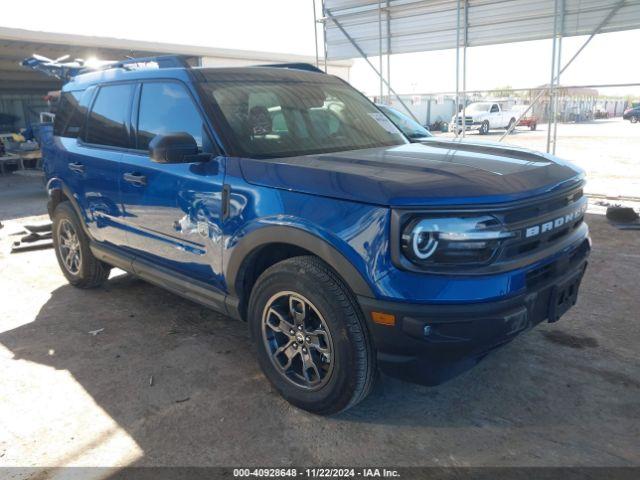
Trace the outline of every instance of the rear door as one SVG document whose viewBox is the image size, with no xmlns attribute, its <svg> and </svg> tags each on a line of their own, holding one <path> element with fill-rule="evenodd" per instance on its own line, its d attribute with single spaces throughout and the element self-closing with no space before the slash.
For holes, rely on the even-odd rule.
<svg viewBox="0 0 640 480">
<path fill-rule="evenodd" d="M 222 205 L 221 200 L 225 165 L 214 158 L 216 150 L 210 138 L 202 112 L 189 89 L 184 83 L 171 80 L 154 80 L 141 83 L 137 88 L 132 117 L 136 150 L 125 153 L 122 158 L 121 190 L 123 209 L 127 225 L 127 246 L 135 256 L 157 266 L 167 268 L 222 289 L 221 231 L 220 226 Z M 210 161 L 176 164 L 161 164 L 151 161 L 148 149 L 149 143 L 157 134 L 187 132 L 195 138 L 201 152 L 210 154 Z"/>
</svg>

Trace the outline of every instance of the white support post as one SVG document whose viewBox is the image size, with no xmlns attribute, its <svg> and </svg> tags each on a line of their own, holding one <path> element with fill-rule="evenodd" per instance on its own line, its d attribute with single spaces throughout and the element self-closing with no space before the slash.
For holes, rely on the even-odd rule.
<svg viewBox="0 0 640 480">
<path fill-rule="evenodd" d="M 383 104 L 384 88 L 383 79 L 384 75 L 383 70 L 382 35 L 382 5 L 381 0 L 378 0 L 378 36 L 379 58 L 380 84 L 379 87 L 380 94 L 379 98 L 379 102 Z"/>
<path fill-rule="evenodd" d="M 459 110 L 459 87 L 460 79 L 459 81 L 460 71 L 459 59 L 460 41 L 460 4 L 461 0 L 457 0 L 457 11 L 456 34 L 456 90 L 455 97 L 454 120 L 455 123 L 454 128 L 455 137 L 457 138 L 459 130 L 458 122 Z M 465 130 L 466 126 L 465 119 L 462 119 L 462 129 Z"/>
<path fill-rule="evenodd" d="M 469 1 L 465 0 L 464 9 L 464 34 L 463 38 L 464 42 L 463 47 L 463 74 L 462 87 L 463 91 L 462 96 L 463 107 L 462 114 L 462 120 L 464 127 L 462 133 L 463 139 L 466 135 L 466 100 L 467 92 L 466 83 L 467 77 L 466 73 L 467 65 L 467 54 L 468 32 L 468 13 Z"/>
</svg>

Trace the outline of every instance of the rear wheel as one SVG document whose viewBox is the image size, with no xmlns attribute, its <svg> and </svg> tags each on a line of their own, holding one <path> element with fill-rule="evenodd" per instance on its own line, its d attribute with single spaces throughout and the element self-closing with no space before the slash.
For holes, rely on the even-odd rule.
<svg viewBox="0 0 640 480">
<path fill-rule="evenodd" d="M 490 127 L 489 122 L 490 121 L 487 120 L 483 121 L 479 129 L 479 133 L 480 135 L 484 135 L 488 134 Z"/>
<path fill-rule="evenodd" d="M 309 255 L 285 260 L 267 269 L 259 278 L 251 294 L 249 309 L 249 325 L 261 368 L 271 383 L 286 400 L 298 407 L 317 414 L 332 414 L 348 409 L 366 397 L 374 383 L 375 363 L 365 324 L 355 298 L 336 274 L 320 259 Z"/>
<path fill-rule="evenodd" d="M 507 131 L 511 130 L 515 123 L 515 118 L 511 118 L 509 122 L 507 127 Z"/>
<path fill-rule="evenodd" d="M 639 119 L 637 118 L 639 117 L 633 116 L 632 116 L 630 120 L 632 124 L 633 123 L 637 123 Z"/>
<path fill-rule="evenodd" d="M 535 122 L 530 125 L 530 129 L 531 131 L 535 131 L 537 128 L 537 122 L 536 124 Z"/>
<path fill-rule="evenodd" d="M 53 223 L 52 228 L 55 253 L 62 272 L 71 285 L 81 288 L 94 288 L 100 286 L 108 279 L 111 267 L 95 258 L 90 250 L 89 241 L 73 208 L 68 202 L 62 202 L 56 208 L 53 215 Z"/>
</svg>

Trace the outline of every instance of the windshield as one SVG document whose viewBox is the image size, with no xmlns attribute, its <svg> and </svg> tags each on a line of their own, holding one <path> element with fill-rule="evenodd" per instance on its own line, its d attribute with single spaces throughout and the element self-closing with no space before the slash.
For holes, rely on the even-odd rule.
<svg viewBox="0 0 640 480">
<path fill-rule="evenodd" d="M 406 115 L 392 108 L 380 104 L 378 107 L 408 138 L 414 139 L 427 137 L 431 137 L 432 135 L 429 131 L 414 120 Z"/>
<path fill-rule="evenodd" d="M 213 104 L 218 121 L 223 123 L 226 143 L 231 144 L 234 155 L 256 158 L 273 158 L 399 145 L 407 142 L 401 132 L 361 94 L 343 82 L 331 76 L 277 69 L 257 68 L 238 70 L 232 69 L 206 72 L 209 82 L 201 84 Z"/>
<path fill-rule="evenodd" d="M 466 109 L 467 112 L 484 112 L 489 111 L 490 108 L 492 104 L 490 103 L 474 103 L 467 106 Z"/>
</svg>

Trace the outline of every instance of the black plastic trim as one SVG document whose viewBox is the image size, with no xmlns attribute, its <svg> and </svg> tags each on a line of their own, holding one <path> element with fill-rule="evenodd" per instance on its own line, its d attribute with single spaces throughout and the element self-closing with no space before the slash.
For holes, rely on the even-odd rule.
<svg viewBox="0 0 640 480">
<path fill-rule="evenodd" d="M 93 242 L 91 246 L 91 250 L 95 257 L 110 265 L 118 267 L 147 281 L 183 297 L 218 311 L 233 318 L 240 319 L 238 311 L 233 309 L 227 309 L 227 303 L 234 304 L 233 299 L 227 299 L 228 296 L 206 283 L 198 281 L 177 272 L 154 264 L 145 260 L 118 250 L 114 247 Z"/>
<path fill-rule="evenodd" d="M 238 297 L 241 283 L 238 278 L 244 261 L 253 250 L 271 243 L 288 244 L 302 248 L 316 255 L 332 267 L 345 281 L 356 295 L 373 296 L 373 291 L 355 267 L 337 250 L 327 242 L 301 229 L 288 226 L 268 226 L 256 230 L 241 239 L 234 249 L 227 265 L 225 274 L 231 295 Z"/>
<path fill-rule="evenodd" d="M 558 265 L 558 274 L 533 288 L 511 297 L 489 302 L 462 304 L 412 304 L 380 300 L 361 296 L 357 297 L 366 319 L 376 350 L 379 369 L 388 375 L 423 384 L 432 385 L 440 383 L 472 366 L 491 351 L 507 343 L 520 334 L 549 318 L 551 302 L 558 286 L 570 279 L 581 279 L 587 265 L 588 249 L 581 256 Z M 371 320 L 372 311 L 396 315 L 395 326 L 378 325 Z"/>
</svg>

